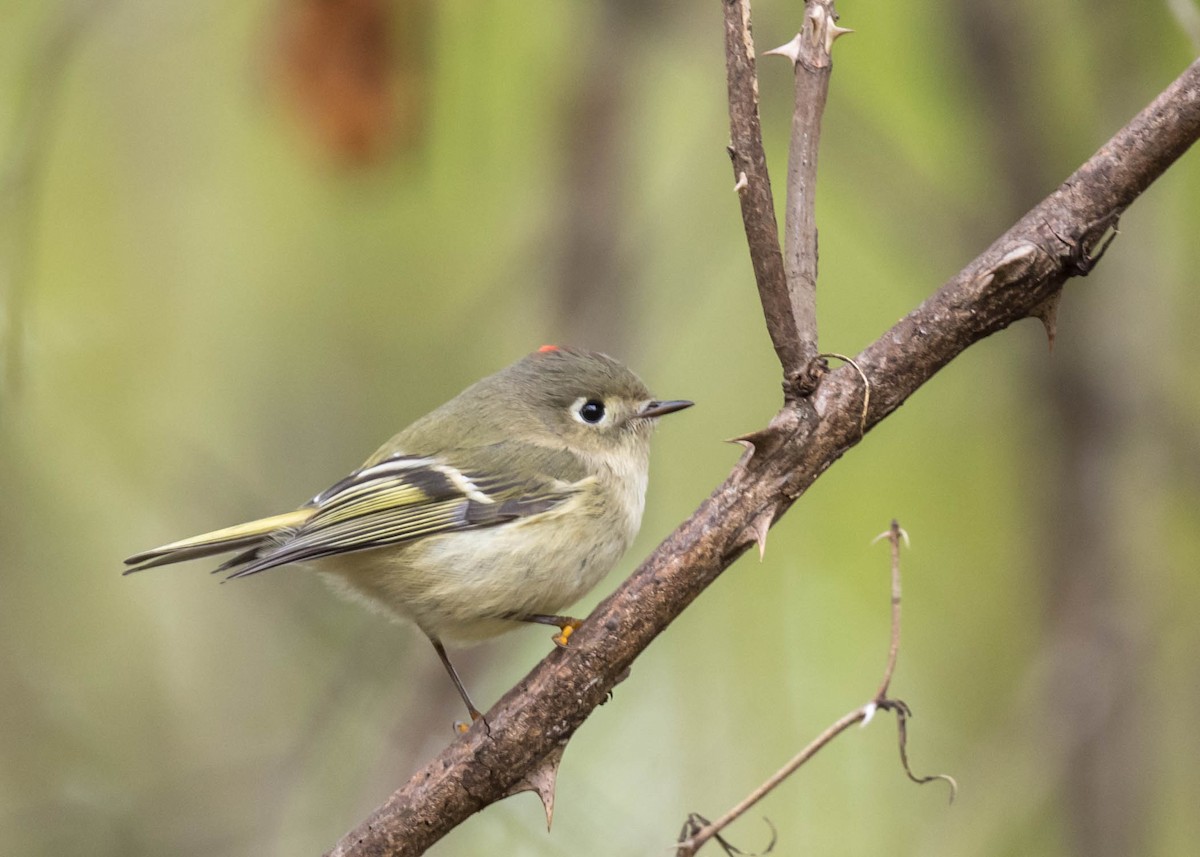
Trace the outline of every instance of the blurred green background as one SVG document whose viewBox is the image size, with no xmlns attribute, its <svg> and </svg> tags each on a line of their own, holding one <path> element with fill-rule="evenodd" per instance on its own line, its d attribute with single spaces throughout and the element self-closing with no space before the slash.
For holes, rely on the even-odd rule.
<svg viewBox="0 0 1200 857">
<path fill-rule="evenodd" d="M 595 604 L 726 475 L 739 451 L 720 440 L 762 426 L 779 403 L 778 368 L 761 320 L 729 170 L 719 2 L 396 0 L 169 3 L 129 0 L 34 3 L 0 2 L 0 315 L 4 333 L 0 431 L 0 853 L 19 855 L 292 855 L 321 853 L 448 741 L 460 704 L 423 638 L 333 597 L 314 577 L 292 568 L 221 586 L 202 562 L 122 579 L 121 559 L 140 548 L 293 507 L 344 474 L 393 432 L 479 377 L 547 341 L 599 347 L 631 363 L 657 393 L 699 403 L 660 429 L 643 532 L 629 557 L 575 612 Z M 1200 338 L 1200 157 L 1191 152 L 1133 207 L 1098 272 L 1068 286 L 1054 355 L 1034 320 L 970 349 L 824 477 L 772 531 L 765 561 L 744 557 L 658 640 L 573 740 L 562 765 L 553 833 L 531 794 L 488 808 L 433 849 L 438 855 L 663 854 L 689 811 L 716 817 L 877 686 L 887 646 L 887 547 L 868 543 L 896 516 L 914 538 L 905 558 L 905 635 L 893 691 L 914 706 L 909 755 L 918 773 L 951 772 L 962 787 L 952 808 L 941 784 L 918 788 L 904 780 L 887 718 L 841 739 L 728 833 L 747 851 L 767 844 L 766 814 L 780 832 L 775 854 L 1178 854 L 1200 840 L 1200 746 L 1192 720 L 1200 699 L 1200 515 Z M 856 353 L 1057 185 L 1196 56 L 1200 14 L 1192 1 L 1040 0 L 843 1 L 838 9 L 856 34 L 839 42 L 821 153 L 821 346 Z M 456 656 L 476 700 L 489 705 L 550 649 L 549 633 L 530 628 Z M 765 135 L 775 177 L 784 176 L 792 83 L 786 61 L 760 67 Z M 786 42 L 798 26 L 797 0 L 756 3 L 759 49 Z"/>
</svg>

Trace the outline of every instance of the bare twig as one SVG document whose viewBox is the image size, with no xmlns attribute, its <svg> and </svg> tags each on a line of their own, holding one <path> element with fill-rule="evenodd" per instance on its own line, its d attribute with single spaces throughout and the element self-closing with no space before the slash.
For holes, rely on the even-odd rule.
<svg viewBox="0 0 1200 857">
<path fill-rule="evenodd" d="M 569 648 L 555 650 L 487 713 L 487 732 L 478 723 L 419 771 L 334 848 L 331 855 L 416 855 L 472 814 L 500 798 L 578 728 L 654 638 L 756 540 L 751 523 L 765 514 L 776 521 L 825 470 L 861 439 L 861 380 L 848 366 L 824 377 L 809 409 L 787 404 L 772 421 L 772 436 L 752 446 L 729 476 L 574 633 Z M 1054 192 L 936 292 L 854 358 L 872 390 L 868 429 L 890 414 L 946 364 L 971 345 L 1029 315 L 1077 273 L 1079 253 L 1093 248 L 1107 226 L 1200 137 L 1200 64 L 1198 60 Z"/>
<path fill-rule="evenodd" d="M 787 380 L 800 372 L 805 362 L 801 345 L 800 326 L 788 293 L 772 193 L 763 146 L 758 110 L 758 87 L 755 51 L 751 27 L 749 0 L 724 0 L 724 34 L 730 125 L 729 152 L 753 269 L 768 331 Z"/>
<path fill-rule="evenodd" d="M 906 773 L 912 779 L 919 782 L 908 767 L 904 737 L 905 716 L 910 713 L 906 704 L 897 700 L 889 700 L 886 695 L 895 667 L 898 654 L 900 637 L 900 576 L 899 545 L 904 533 L 894 519 L 890 528 L 881 536 L 889 539 L 891 546 L 891 641 L 882 684 L 871 701 L 849 712 L 832 724 L 774 774 L 716 821 L 704 823 L 699 829 L 685 829 L 689 834 L 676 845 L 676 857 L 691 857 L 707 842 L 736 820 L 784 781 L 818 752 L 851 726 L 860 722 L 865 725 L 879 709 L 897 711 L 901 740 L 900 753 Z"/>
<path fill-rule="evenodd" d="M 947 774 L 939 774 L 923 776 L 918 776 L 912 771 L 907 755 L 907 720 L 912 716 L 912 712 L 908 705 L 901 700 L 895 699 L 887 699 L 879 702 L 878 709 L 892 711 L 896 714 L 897 720 L 899 754 L 902 765 L 907 777 L 913 782 L 920 785 L 936 781 L 945 781 L 949 787 L 949 800 L 952 804 L 957 796 L 958 786 L 955 778 Z"/>
<path fill-rule="evenodd" d="M 729 857 L 734 857 L 739 854 L 743 857 L 764 857 L 772 852 L 777 841 L 777 830 L 768 818 L 763 818 L 771 833 L 771 837 L 767 845 L 762 849 L 756 852 L 746 852 L 734 845 L 717 833 L 711 834 L 711 838 L 718 843 Z M 687 818 L 681 830 L 678 841 L 683 842 L 696 835 L 711 823 L 708 819 L 697 813 L 692 813 Z"/>
<path fill-rule="evenodd" d="M 691 857 L 707 842 L 763 798 L 826 745 L 847 729 L 866 718 L 868 706 L 862 706 L 848 713 L 832 724 L 771 777 L 754 790 L 744 799 L 717 820 L 706 825 L 676 845 L 676 857 Z"/>
<path fill-rule="evenodd" d="M 893 520 L 889 529 L 879 537 L 886 537 L 889 541 L 891 549 L 891 639 L 888 658 L 882 682 L 875 696 L 875 702 L 880 703 L 887 699 L 887 695 L 894 672 L 899 652 L 901 624 L 901 603 L 900 544 L 902 538 L 907 541 L 907 535 L 900 527 L 897 521 Z"/>
</svg>

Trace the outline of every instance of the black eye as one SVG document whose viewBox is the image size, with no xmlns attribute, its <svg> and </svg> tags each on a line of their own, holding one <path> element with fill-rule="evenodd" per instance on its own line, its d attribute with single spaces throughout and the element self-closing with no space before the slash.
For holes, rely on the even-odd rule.
<svg viewBox="0 0 1200 857">
<path fill-rule="evenodd" d="M 579 408 L 579 415 L 583 421 L 592 424 L 599 423 L 603 418 L 605 414 L 605 408 L 603 402 L 593 399 L 589 399 Z"/>
</svg>

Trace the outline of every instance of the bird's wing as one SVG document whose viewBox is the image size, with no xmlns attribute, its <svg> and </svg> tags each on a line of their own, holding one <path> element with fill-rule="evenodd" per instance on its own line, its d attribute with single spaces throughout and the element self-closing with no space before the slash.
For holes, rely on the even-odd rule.
<svg viewBox="0 0 1200 857">
<path fill-rule="evenodd" d="M 406 542 L 436 534 L 500 525 L 549 511 L 573 496 L 588 476 L 575 457 L 566 451 L 504 443 L 488 448 L 457 451 L 430 457 L 397 454 L 360 469 L 313 498 L 307 506 L 315 511 L 301 523 L 233 557 L 217 570 L 233 570 L 231 578 L 251 575 L 279 565 Z"/>
</svg>

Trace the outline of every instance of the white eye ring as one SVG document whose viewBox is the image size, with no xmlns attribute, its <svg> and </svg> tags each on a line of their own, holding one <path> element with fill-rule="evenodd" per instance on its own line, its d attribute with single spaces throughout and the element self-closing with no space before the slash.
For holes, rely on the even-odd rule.
<svg viewBox="0 0 1200 857">
<path fill-rule="evenodd" d="M 578 421 L 589 426 L 598 426 L 606 424 L 609 420 L 609 415 L 603 400 L 595 398 L 579 397 L 572 405 L 570 409 L 573 417 Z"/>
</svg>

